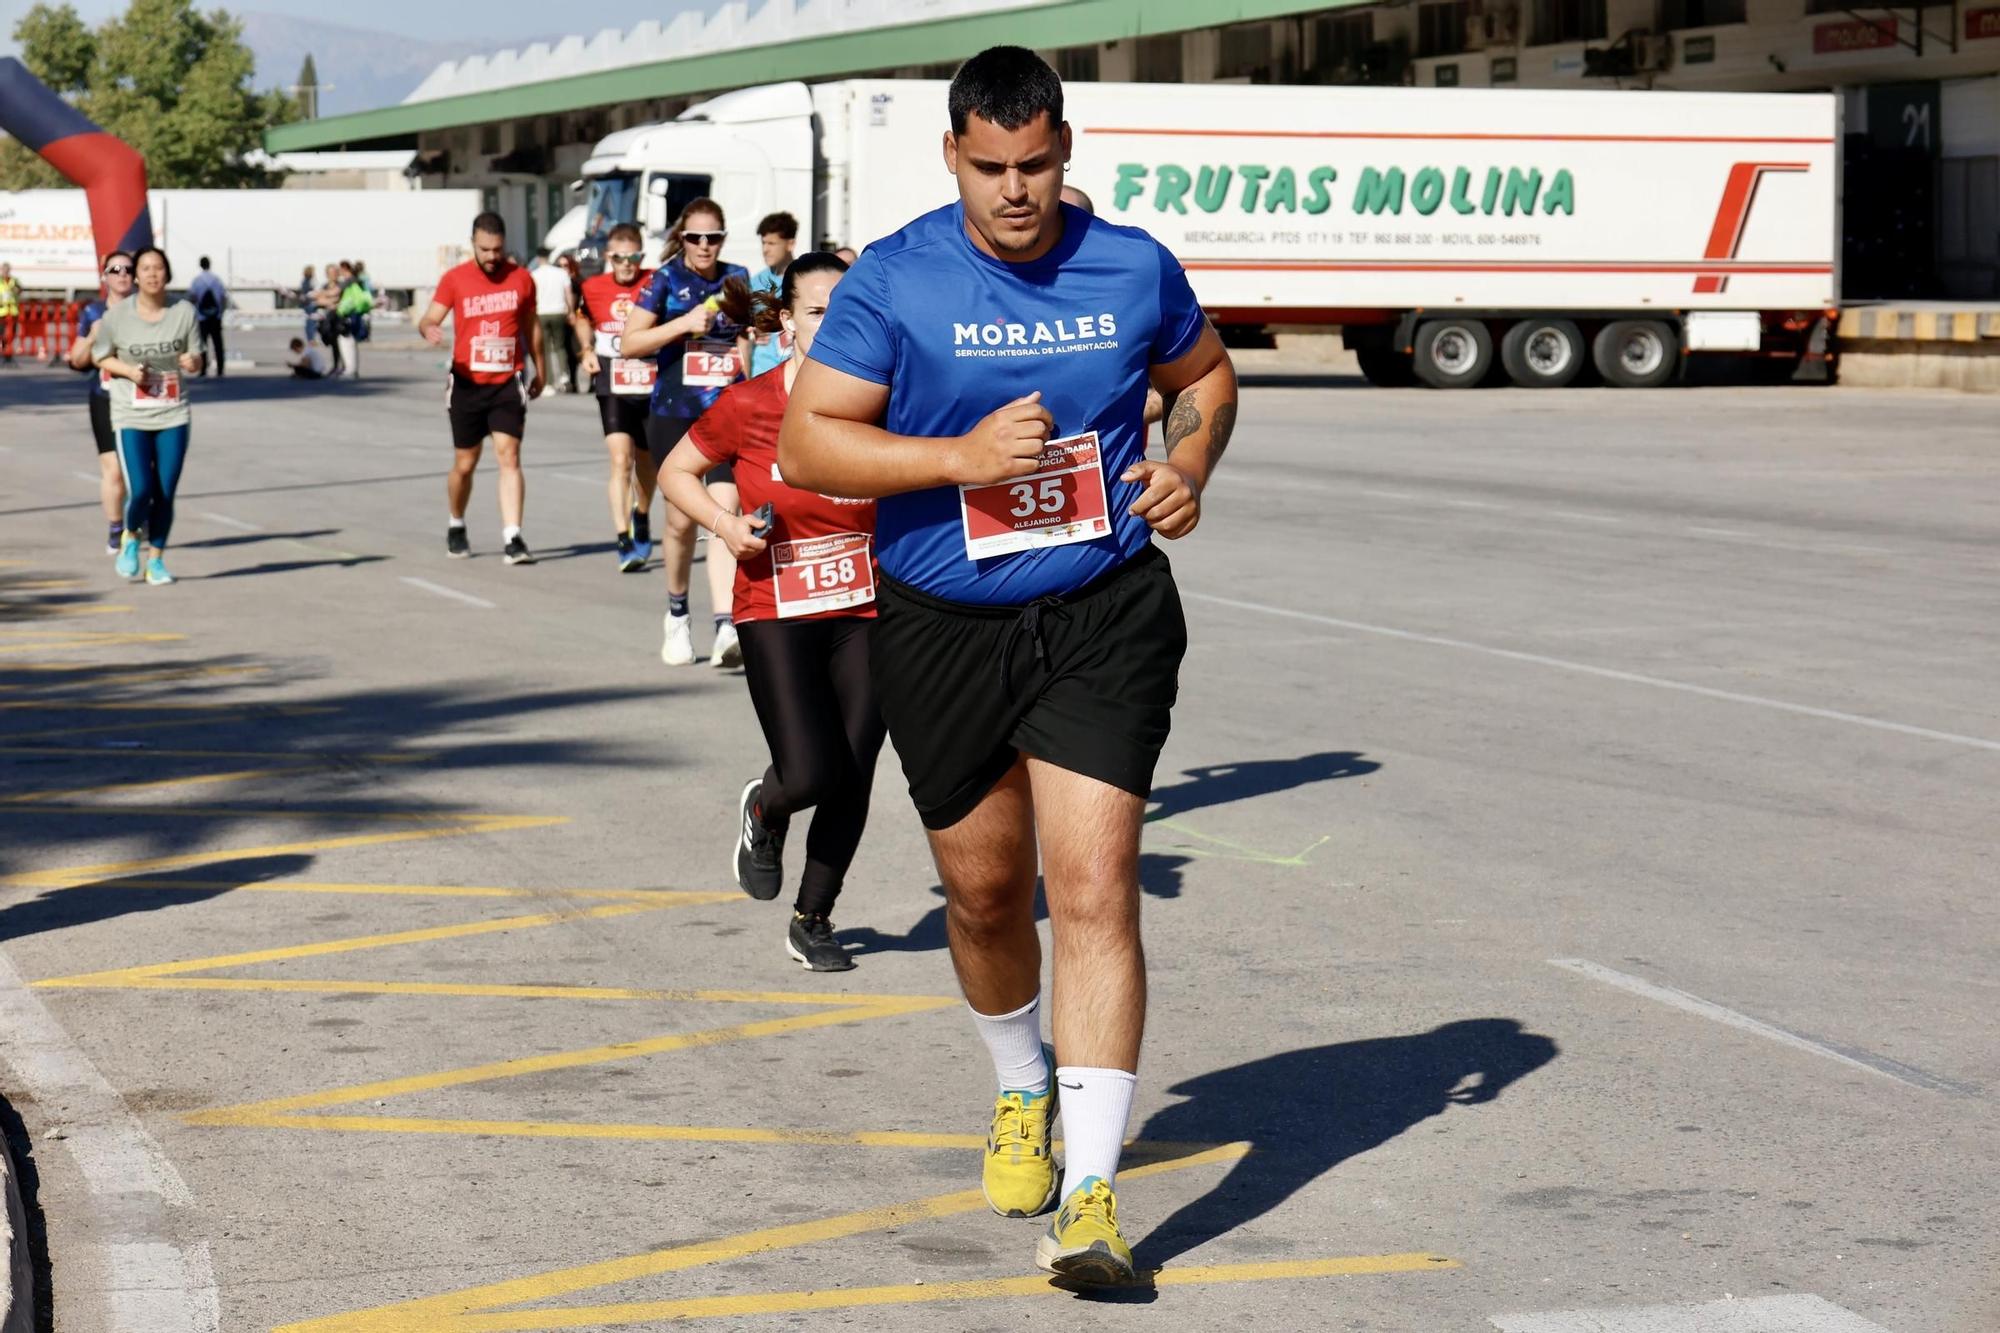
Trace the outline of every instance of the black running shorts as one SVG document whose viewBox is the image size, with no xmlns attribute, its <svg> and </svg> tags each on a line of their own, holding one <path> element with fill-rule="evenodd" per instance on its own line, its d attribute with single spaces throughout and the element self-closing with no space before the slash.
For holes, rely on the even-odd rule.
<svg viewBox="0 0 2000 1333">
<path fill-rule="evenodd" d="M 1167 558 L 1150 546 L 1127 564 L 1068 595 L 1039 599 L 1025 607 L 986 607 L 942 600 L 883 576 L 869 654 L 877 696 L 921 819 L 931 829 L 947 829 L 971 812 L 1023 753 L 1140 796 L 1149 797 L 1155 766 L 1169 733 L 1187 635 L 1183 612 Z"/>
<path fill-rule="evenodd" d="M 642 395 L 617 395 L 606 393 L 597 395 L 603 435 L 623 433 L 642 444 L 646 442 L 649 413 L 649 399 Z"/>
<path fill-rule="evenodd" d="M 656 415 L 646 419 L 645 439 L 655 469 L 663 468 L 667 457 L 692 427 L 695 419 L 672 416 Z M 719 463 L 702 477 L 706 484 L 733 484 L 733 463 Z"/>
<path fill-rule="evenodd" d="M 463 450 L 479 448 L 489 435 L 507 435 L 519 440 L 524 436 L 528 398 L 525 385 L 518 376 L 498 384 L 481 384 L 454 373 L 448 378 L 446 401 L 454 448 Z"/>
<path fill-rule="evenodd" d="M 101 455 L 113 453 L 116 449 L 116 434 L 112 425 L 110 399 L 108 394 L 90 394 L 89 399 L 89 412 L 97 453 Z"/>
</svg>

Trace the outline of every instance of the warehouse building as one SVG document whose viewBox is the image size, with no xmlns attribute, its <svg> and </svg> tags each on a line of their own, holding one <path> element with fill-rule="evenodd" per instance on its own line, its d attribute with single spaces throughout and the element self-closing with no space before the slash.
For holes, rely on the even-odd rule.
<svg viewBox="0 0 2000 1333">
<path fill-rule="evenodd" d="M 422 185 L 478 188 L 520 235 L 539 236 L 575 203 L 570 187 L 595 142 L 617 130 L 670 118 L 707 95 L 755 84 L 865 76 L 944 78 L 973 50 L 1007 41 L 1039 48 L 1067 80 L 1345 84 L 1433 87 L 1598 88 L 1839 92 L 1844 124 L 1843 290 L 1851 297 L 2000 298 L 2000 0 L 1953 0 L 1902 8 L 1852 7 L 1844 0 L 1424 0 L 1331 7 L 1288 0 L 732 0 L 707 18 L 693 14 L 440 65 L 401 105 L 276 127 L 266 136 L 269 151 L 411 150 L 408 174 Z"/>
</svg>

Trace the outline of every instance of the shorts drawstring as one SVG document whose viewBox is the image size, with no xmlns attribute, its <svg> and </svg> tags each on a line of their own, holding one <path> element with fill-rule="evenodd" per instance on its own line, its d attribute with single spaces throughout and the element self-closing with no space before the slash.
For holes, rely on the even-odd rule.
<svg viewBox="0 0 2000 1333">
<path fill-rule="evenodd" d="M 1023 631 L 1028 635 L 1034 656 L 1044 670 L 1053 670 L 1052 662 L 1044 634 L 1042 621 L 1045 611 L 1055 611 L 1067 615 L 1067 603 L 1059 595 L 1033 599 L 1023 607 L 1013 632 L 1009 634 L 1000 664 L 1000 677 L 1003 694 L 1012 695 L 1011 665 L 1017 640 Z"/>
</svg>

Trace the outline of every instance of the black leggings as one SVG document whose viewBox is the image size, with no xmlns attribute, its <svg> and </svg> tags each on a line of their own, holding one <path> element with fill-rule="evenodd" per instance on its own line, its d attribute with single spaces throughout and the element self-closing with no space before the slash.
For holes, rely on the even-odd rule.
<svg viewBox="0 0 2000 1333">
<path fill-rule="evenodd" d="M 771 753 L 771 765 L 764 776 L 761 801 L 764 824 L 783 833 L 793 815 L 817 806 L 806 843 L 807 859 L 794 909 L 800 913 L 829 915 L 860 840 L 867 817 L 874 769 L 886 733 L 869 671 L 868 642 L 870 619 L 846 617 L 793 623 L 760 620 L 738 626 L 749 691 Z"/>
</svg>

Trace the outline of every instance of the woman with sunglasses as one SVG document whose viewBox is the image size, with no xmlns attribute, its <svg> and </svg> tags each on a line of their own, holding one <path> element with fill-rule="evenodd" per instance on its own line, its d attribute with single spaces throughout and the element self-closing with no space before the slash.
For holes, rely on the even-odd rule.
<svg viewBox="0 0 2000 1333">
<path fill-rule="evenodd" d="M 582 282 L 571 325 L 582 348 L 577 362 L 599 404 L 601 427 L 610 455 L 609 500 L 619 571 L 642 570 L 651 554 L 650 509 L 657 471 L 643 446 L 656 367 L 654 360 L 626 355 L 621 339 L 627 320 L 653 274 L 643 265 L 643 237 L 637 225 L 620 223 L 611 230 L 606 242 L 604 271 Z"/>
<path fill-rule="evenodd" d="M 846 264 L 834 255 L 815 251 L 791 262 L 776 292 L 736 293 L 722 305 L 741 325 L 791 337 L 791 357 L 777 370 L 725 391 L 668 456 L 659 478 L 669 501 L 693 515 L 739 558 L 734 596 L 749 691 L 769 747 L 770 766 L 741 793 L 734 868 L 741 888 L 754 899 L 771 900 L 783 888 L 782 850 L 791 818 L 814 809 L 803 870 L 785 947 L 809 971 L 846 971 L 854 964 L 835 937 L 829 917 L 865 827 L 874 768 L 886 732 L 869 670 L 868 630 L 875 613 L 874 502 L 828 498 L 777 478 L 777 441 L 788 397 Z M 742 502 L 756 512 L 742 517 L 705 494 L 699 478 L 712 467 L 737 463 Z"/>
<path fill-rule="evenodd" d="M 90 373 L 88 397 L 89 412 L 98 458 L 100 503 L 108 526 L 106 553 L 119 555 L 126 493 L 111 416 L 110 377 L 93 366 L 91 352 L 93 330 L 107 310 L 127 298 L 134 288 L 134 264 L 130 253 L 116 250 L 105 256 L 102 268 L 103 298 L 89 302 L 80 313 L 76 336 L 65 358 L 72 369 Z"/>
<path fill-rule="evenodd" d="M 650 458 L 656 469 L 728 384 L 742 377 L 747 342 L 740 327 L 716 311 L 726 282 L 733 281 L 747 289 L 749 272 L 740 265 L 721 263 L 720 254 L 726 235 L 723 209 L 714 200 L 700 197 L 685 206 L 669 236 L 662 262 L 625 322 L 620 344 L 627 357 L 655 357 L 657 364 L 646 430 Z M 670 503 L 663 552 L 669 600 L 661 658 L 670 667 L 694 662 L 688 597 L 695 535 L 692 519 Z M 721 668 L 740 665 L 741 654 L 730 611 L 736 562 L 726 549 L 712 542 L 706 562 L 716 628 L 711 664 Z M 716 503 L 734 512 L 738 503 L 733 475 L 725 464 L 709 473 L 707 491 Z"/>
<path fill-rule="evenodd" d="M 120 549 L 115 567 L 122 578 L 137 579 L 141 574 L 139 530 L 144 529 L 153 553 L 143 572 L 146 583 L 157 586 L 176 582 L 164 565 L 164 553 L 172 523 L 175 496 L 189 443 L 192 416 L 184 392 L 185 377 L 201 369 L 201 357 L 195 349 L 196 315 L 187 301 L 168 303 L 171 266 L 162 250 L 147 246 L 135 256 L 136 295 L 107 309 L 94 328 L 92 347 L 93 364 L 111 376 L 111 416 L 128 491 Z"/>
</svg>

